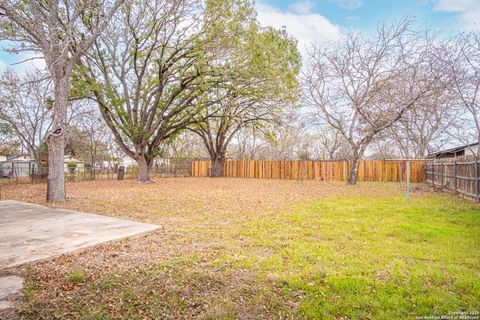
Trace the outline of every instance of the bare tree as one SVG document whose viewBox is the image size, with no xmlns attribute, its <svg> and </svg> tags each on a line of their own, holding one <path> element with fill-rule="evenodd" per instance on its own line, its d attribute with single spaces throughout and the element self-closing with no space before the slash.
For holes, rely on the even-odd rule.
<svg viewBox="0 0 480 320">
<path fill-rule="evenodd" d="M 450 47 L 450 53 L 447 57 L 449 69 L 453 76 L 453 81 L 454 91 L 457 99 L 456 103 L 460 108 L 460 115 L 457 120 L 455 125 L 450 132 L 459 140 L 468 145 L 472 143 L 472 140 L 479 145 L 476 152 L 476 157 L 480 158 L 480 34 L 475 32 L 457 35 L 456 39 Z"/>
<path fill-rule="evenodd" d="M 37 52 L 45 61 L 53 82 L 54 99 L 52 115 L 52 129 L 48 136 L 48 181 L 47 198 L 48 202 L 65 201 L 64 147 L 64 137 L 63 132 L 67 122 L 67 110 L 70 88 L 70 76 L 74 67 L 79 61 L 81 57 L 104 29 L 113 14 L 124 0 L 116 0 L 112 4 L 109 0 L 91 1 L 70 0 L 60 1 L 39 1 L 3 0 L 0 4 L 0 39 L 9 40 L 17 45 L 12 51 L 19 51 L 23 50 Z"/>
<path fill-rule="evenodd" d="M 202 141 L 198 135 L 186 130 L 177 135 L 170 141 L 166 141 L 162 146 L 163 152 L 162 156 L 166 158 L 181 159 L 199 159 L 208 158 L 208 154 L 207 154 Z"/>
<path fill-rule="evenodd" d="M 256 128 L 244 128 L 237 132 L 232 140 L 232 144 L 230 150 L 228 150 L 227 156 L 236 159 L 261 159 L 265 158 L 274 159 L 271 155 L 265 155 L 265 150 L 268 149 L 269 144 L 266 140 L 264 134 L 254 129 Z"/>
<path fill-rule="evenodd" d="M 430 93 L 437 81 L 436 66 L 432 63 L 431 50 L 432 41 L 427 34 L 419 34 L 410 30 L 410 21 L 404 20 L 399 23 L 390 25 L 379 25 L 376 36 L 370 38 L 357 33 L 349 33 L 334 46 L 328 45 L 315 45 L 309 53 L 308 64 L 303 76 L 306 101 L 308 105 L 312 106 L 314 115 L 320 120 L 341 134 L 351 147 L 352 155 L 352 165 L 348 181 L 349 184 L 356 184 L 359 160 L 363 157 L 366 149 L 378 134 L 387 129 L 402 118 L 406 112 L 414 108 L 417 101 L 422 97 Z"/>
<path fill-rule="evenodd" d="M 37 171 L 40 167 L 40 147 L 45 143 L 45 139 L 51 127 L 51 110 L 48 104 L 51 98 L 51 82 L 44 79 L 44 74 L 38 70 L 31 71 L 21 78 L 12 71 L 7 70 L 1 77 L 0 82 L 0 122 L 8 124 L 20 141 L 22 145 L 29 153 L 31 158 L 35 160 Z"/>
<path fill-rule="evenodd" d="M 299 114 L 293 110 L 289 110 L 289 112 L 284 112 L 281 118 L 281 121 L 271 128 L 259 130 L 254 127 L 246 128 L 239 131 L 235 136 L 232 143 L 232 148 L 228 154 L 232 157 L 238 159 L 252 159 L 275 160 L 293 160 L 301 158 L 311 158 L 315 152 L 312 147 L 311 143 L 311 139 L 306 139 L 305 125 L 299 118 Z"/>
<path fill-rule="evenodd" d="M 323 125 L 315 135 L 317 139 L 318 149 L 318 154 L 322 160 L 340 160 L 347 159 L 351 158 L 350 146 L 341 134 L 336 130 L 327 125 Z"/>
<path fill-rule="evenodd" d="M 458 119 L 458 110 L 455 106 L 455 100 L 451 90 L 447 89 L 441 92 L 423 97 L 416 102 L 416 107 L 409 111 L 397 122 L 387 130 L 386 134 L 390 144 L 394 144 L 405 158 L 422 158 L 446 145 L 448 139 L 447 130 L 452 127 Z"/>
<path fill-rule="evenodd" d="M 97 165 L 100 172 L 103 168 L 103 163 L 107 158 L 108 145 L 112 143 L 112 136 L 110 131 L 103 120 L 99 110 L 88 104 L 84 104 L 81 108 L 83 112 L 79 113 L 79 116 L 75 117 L 73 124 L 72 122 L 73 133 L 76 139 L 79 143 L 79 148 L 83 153 L 82 158 L 90 163 L 92 169 L 91 173 L 94 179 L 96 173 Z"/>
<path fill-rule="evenodd" d="M 366 153 L 366 158 L 371 159 L 381 160 L 390 159 L 397 159 L 402 157 L 399 151 L 399 147 L 391 137 L 387 130 L 376 136 L 376 138 L 372 142 L 369 147 Z"/>
</svg>

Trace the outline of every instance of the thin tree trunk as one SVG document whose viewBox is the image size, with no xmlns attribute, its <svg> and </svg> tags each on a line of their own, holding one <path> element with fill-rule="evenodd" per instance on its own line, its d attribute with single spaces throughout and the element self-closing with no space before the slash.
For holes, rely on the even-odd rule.
<svg viewBox="0 0 480 320">
<path fill-rule="evenodd" d="M 329 159 L 327 160 L 334 160 L 335 151 L 337 150 L 330 150 L 332 151 L 328 151 L 329 155 Z"/>
<path fill-rule="evenodd" d="M 360 158 L 362 154 L 362 152 L 357 152 L 359 151 L 355 150 L 353 152 L 352 167 L 350 171 L 349 177 L 347 183 L 347 184 L 352 185 L 356 185 L 358 176 L 358 170 Z"/>
<path fill-rule="evenodd" d="M 68 74 L 54 80 L 55 87 L 54 92 L 55 99 L 52 125 L 53 131 L 49 136 L 47 141 L 48 149 L 48 172 L 47 195 L 47 202 L 63 202 L 66 200 L 64 163 L 64 133 L 67 120 L 67 112 L 69 85 L 69 76 Z"/>
<path fill-rule="evenodd" d="M 40 162 L 40 156 L 39 151 L 34 149 L 30 149 L 30 156 L 34 161 L 34 167 L 32 173 L 35 174 L 41 173 Z"/>
<path fill-rule="evenodd" d="M 93 154 L 93 152 L 91 152 L 91 162 L 90 171 L 91 169 L 90 173 L 91 179 L 94 180 L 96 179 L 95 166 L 95 160 Z"/>
<path fill-rule="evenodd" d="M 480 160 L 480 133 L 479 131 L 477 138 L 477 145 L 476 154 L 476 158 Z"/>
</svg>

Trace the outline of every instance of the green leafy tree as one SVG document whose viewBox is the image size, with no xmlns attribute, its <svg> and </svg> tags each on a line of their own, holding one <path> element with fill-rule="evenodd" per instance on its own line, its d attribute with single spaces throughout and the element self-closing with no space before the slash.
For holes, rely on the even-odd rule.
<svg viewBox="0 0 480 320">
<path fill-rule="evenodd" d="M 138 182 L 146 182 L 150 180 L 149 171 L 155 157 L 161 153 L 160 144 L 168 140 L 194 121 L 194 115 L 202 108 L 201 95 L 207 88 L 202 75 L 208 70 L 207 59 L 204 53 L 199 3 L 195 1 L 167 0 L 140 0 L 128 2 L 113 18 L 104 36 L 99 37 L 83 62 L 76 75 L 76 84 L 77 94 L 85 95 L 97 102 L 104 120 L 112 132 L 118 145 L 124 153 L 137 161 L 139 170 Z"/>
<path fill-rule="evenodd" d="M 247 127 L 269 133 L 268 128 L 273 124 L 279 124 L 283 107 L 294 102 L 299 91 L 297 76 L 300 66 L 300 58 L 295 41 L 285 31 L 271 28 L 261 28 L 256 20 L 252 2 L 245 0 L 230 1 L 222 0 L 210 0 L 206 4 L 207 38 L 215 46 L 209 46 L 215 59 L 211 64 L 219 70 L 213 75 L 206 75 L 212 79 L 206 82 L 219 83 L 208 92 L 206 106 L 197 117 L 198 121 L 188 128 L 201 137 L 213 163 L 212 176 L 222 176 L 228 146 L 237 132 Z"/>
</svg>

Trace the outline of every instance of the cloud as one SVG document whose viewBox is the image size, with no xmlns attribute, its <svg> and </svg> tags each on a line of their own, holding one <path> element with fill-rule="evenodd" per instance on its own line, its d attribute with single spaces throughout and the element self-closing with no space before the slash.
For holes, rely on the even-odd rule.
<svg viewBox="0 0 480 320">
<path fill-rule="evenodd" d="M 23 53 L 13 56 L 12 60 L 12 56 L 7 54 L 3 55 L 4 56 L 0 55 L 0 72 L 5 72 L 8 68 L 20 74 L 23 74 L 31 70 L 36 69 L 41 69 L 41 70 L 46 68 L 45 62 L 43 58 L 36 58 L 39 54 L 31 53 Z M 10 60 L 12 62 L 6 62 Z"/>
<path fill-rule="evenodd" d="M 445 12 L 456 13 L 463 26 L 463 28 L 471 30 L 480 30 L 480 0 L 437 0 L 434 7 L 435 10 Z"/>
<path fill-rule="evenodd" d="M 359 8 L 363 6 L 363 0 L 329 0 L 330 2 L 335 3 L 341 7 L 348 10 L 354 10 Z"/>
<path fill-rule="evenodd" d="M 7 67 L 7 65 L 4 61 L 0 60 L 0 72 L 3 72 Z"/>
<path fill-rule="evenodd" d="M 23 62 L 18 64 L 14 66 L 15 70 L 20 73 L 24 73 L 33 69 L 38 69 L 42 70 L 46 68 L 46 64 L 44 59 L 43 58 L 39 58 L 39 55 L 34 53 L 24 53 L 26 54 L 22 54 L 17 61 L 21 61 L 26 60 L 28 61 Z M 26 59 L 30 59 L 32 60 L 28 60 Z"/>
<path fill-rule="evenodd" d="M 275 7 L 259 3 L 256 4 L 256 7 L 260 24 L 265 27 L 270 26 L 277 28 L 281 28 L 285 27 L 288 33 L 297 39 L 299 43 L 298 47 L 301 54 L 304 55 L 307 47 L 314 43 L 325 41 L 335 41 L 339 39 L 341 35 L 341 30 L 339 26 L 332 23 L 326 18 L 319 14 L 310 12 L 312 8 L 308 3 L 309 1 L 295 3 L 291 5 L 288 11 L 282 11 Z"/>
<path fill-rule="evenodd" d="M 312 1 L 308 0 L 304 1 L 296 2 L 289 6 L 290 10 L 300 14 L 306 14 L 311 12 L 313 8 L 314 5 Z"/>
</svg>

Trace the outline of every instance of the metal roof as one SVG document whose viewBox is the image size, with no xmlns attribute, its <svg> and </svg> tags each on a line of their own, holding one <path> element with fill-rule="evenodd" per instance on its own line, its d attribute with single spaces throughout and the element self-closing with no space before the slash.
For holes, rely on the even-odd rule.
<svg viewBox="0 0 480 320">
<path fill-rule="evenodd" d="M 468 144 L 461 146 L 452 148 L 444 150 L 429 154 L 426 156 L 428 157 L 437 156 L 435 155 L 446 153 L 453 153 L 461 150 L 466 149 L 470 147 L 475 146 L 479 144 L 478 142 L 474 143 Z"/>
</svg>

